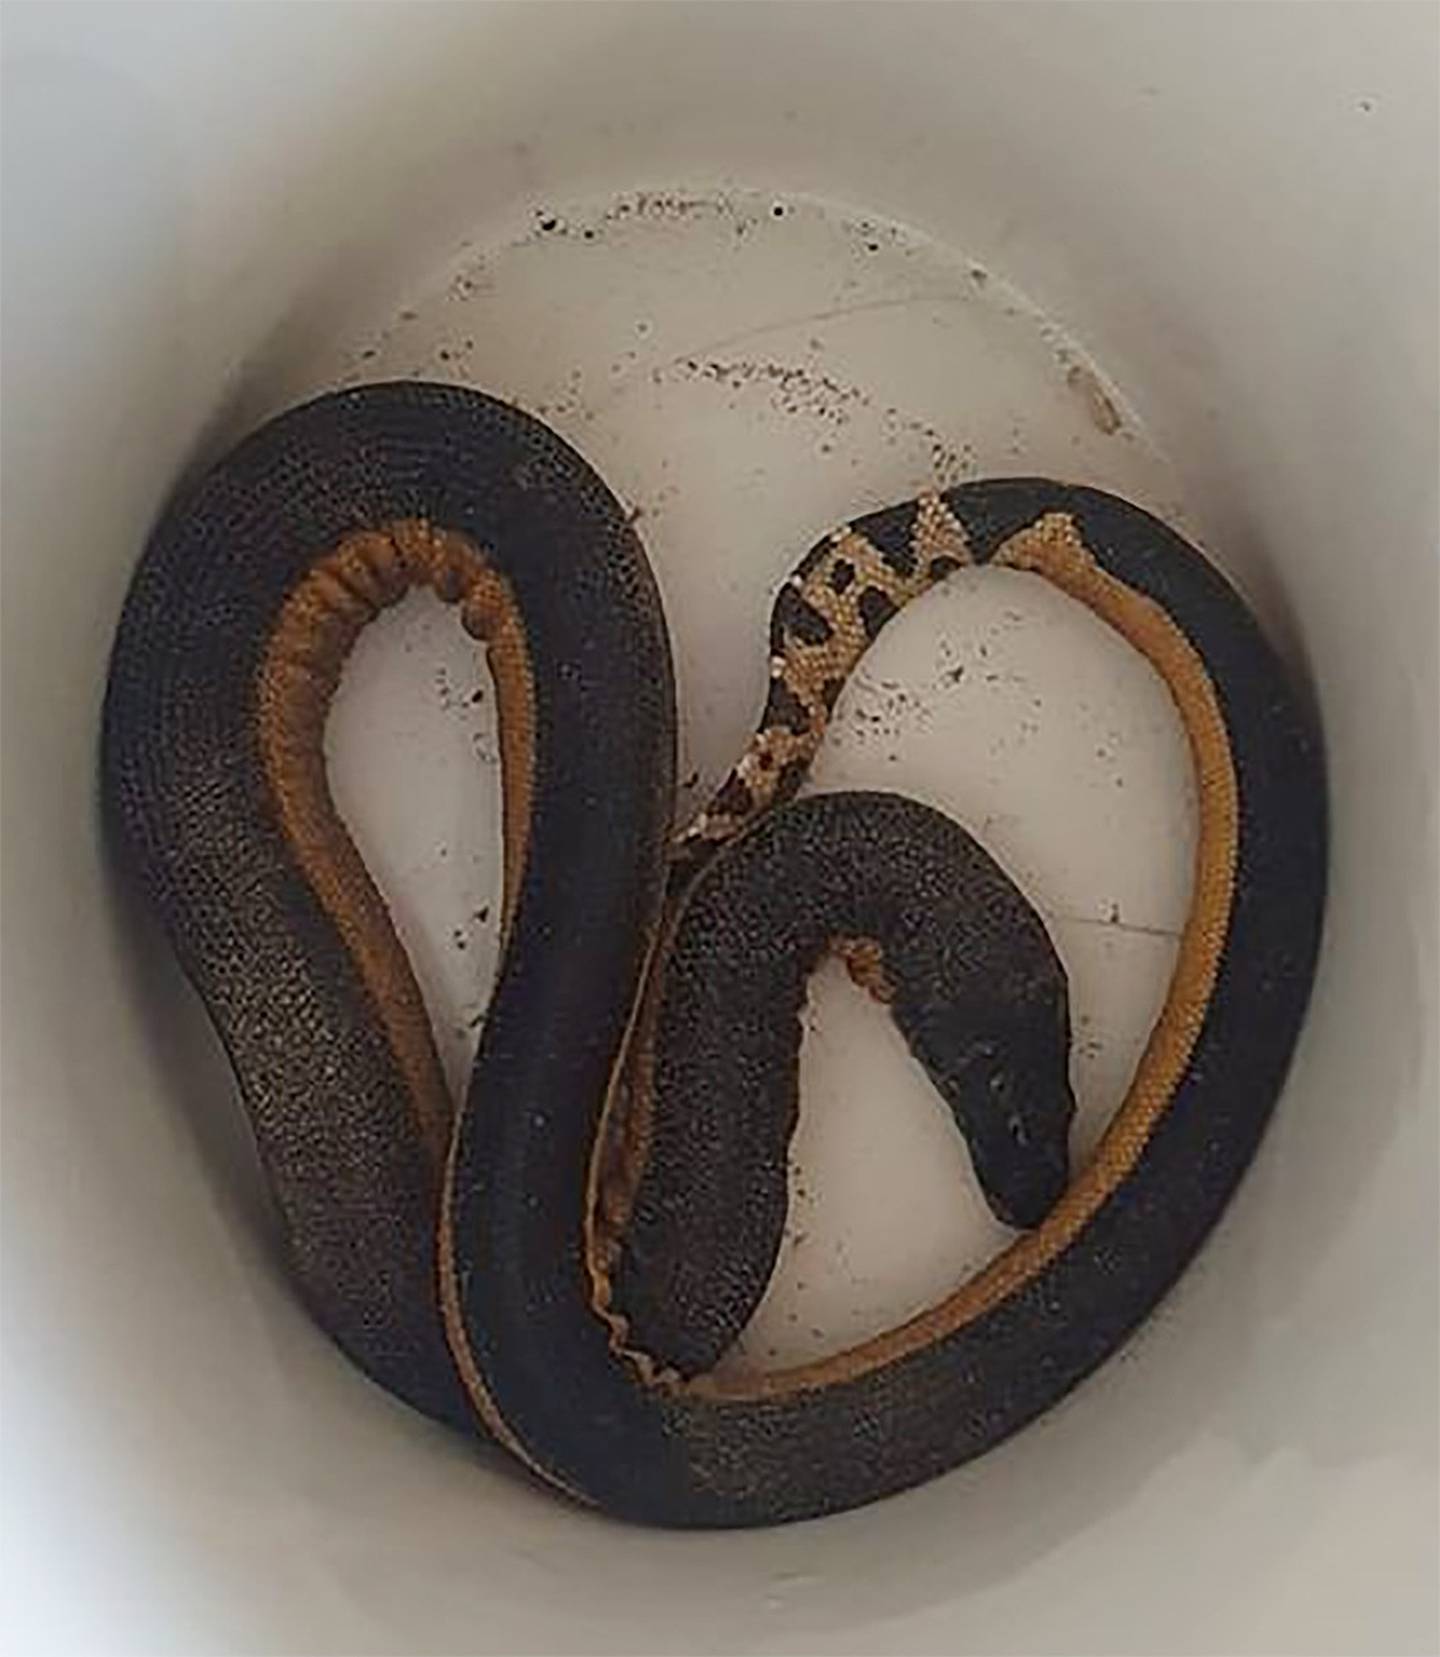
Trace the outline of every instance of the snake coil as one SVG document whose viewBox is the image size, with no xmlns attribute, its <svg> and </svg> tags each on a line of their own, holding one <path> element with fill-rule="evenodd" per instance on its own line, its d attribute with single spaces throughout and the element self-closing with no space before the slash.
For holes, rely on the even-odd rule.
<svg viewBox="0 0 1440 1657">
<path fill-rule="evenodd" d="M 929 1478 L 985 1450 L 1051 1405 L 1125 1340 L 1199 1248 L 1251 1157 L 1285 1075 L 1314 974 L 1325 882 L 1325 793 L 1319 742 L 1278 661 L 1236 593 L 1199 553 L 1143 510 L 1097 491 L 1029 478 L 973 482 L 856 520 L 816 544 L 781 588 L 773 610 L 765 713 L 740 762 L 700 816 L 672 837 L 675 707 L 667 631 L 645 555 L 620 506 L 582 458 L 535 419 L 474 391 L 413 382 L 332 393 L 256 431 L 171 506 L 136 571 L 114 647 L 104 718 L 102 793 L 145 890 L 228 1050 L 308 1306 L 364 1370 L 421 1409 L 470 1431 L 484 1426 L 552 1484 L 625 1518 L 689 1527 L 776 1523 L 854 1506 Z M 957 568 L 987 563 L 1036 573 L 1090 608 L 1145 656 L 1174 697 L 1195 769 L 1199 827 L 1192 900 L 1167 996 L 1127 1094 L 1088 1164 L 1070 1177 L 1067 982 L 1042 924 L 1002 870 L 948 818 L 890 794 L 797 795 L 844 679 L 890 616 Z M 874 1339 L 810 1364 L 759 1374 L 715 1370 L 762 1295 L 781 1240 L 807 978 L 830 951 L 887 1007 L 964 1133 L 986 1199 L 1019 1233 L 1009 1247 L 936 1305 Z M 334 808 L 324 774 L 323 723 L 348 650 L 370 618 L 416 585 L 432 588 L 488 648 L 499 712 L 504 786 L 504 948 L 466 1100 L 449 1101 L 420 994 L 387 912 Z"/>
</svg>

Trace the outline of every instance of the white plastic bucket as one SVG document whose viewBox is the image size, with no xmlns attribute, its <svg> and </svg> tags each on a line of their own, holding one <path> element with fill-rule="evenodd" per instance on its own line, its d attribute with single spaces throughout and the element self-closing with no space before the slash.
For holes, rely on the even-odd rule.
<svg viewBox="0 0 1440 1657">
<path fill-rule="evenodd" d="M 4 1026 L 6 1611 L 16 1652 L 1411 1652 L 1436 1647 L 1436 18 L 1428 6 L 536 6 L 8 7 L 4 21 Z M 96 725 L 109 641 L 129 571 L 174 481 L 266 414 L 323 385 L 412 372 L 481 385 L 550 419 L 639 510 L 677 641 L 686 804 L 722 775 L 758 705 L 768 593 L 789 562 L 835 521 L 963 475 L 1039 470 L 1115 488 L 1176 519 L 1235 576 L 1321 705 L 1334 790 L 1333 900 L 1312 1017 L 1271 1134 L 1215 1240 L 1139 1339 L 1058 1411 L 976 1465 L 878 1508 L 779 1532 L 681 1537 L 614 1526 L 500 1474 L 361 1380 L 303 1317 L 276 1257 L 228 1073 L 188 992 L 112 870 L 96 829 Z M 816 780 L 893 786 L 944 805 L 993 846 L 1049 916 L 1086 1020 L 1075 1062 L 1089 1139 L 1113 1102 L 1163 983 L 1189 865 L 1187 780 L 1163 694 L 1083 617 L 997 578 L 948 587 L 896 624 L 843 704 Z M 881 1018 L 829 974 L 816 990 L 793 1234 L 751 1356 L 812 1351 L 920 1304 L 996 1243 L 958 1147 Z M 407 607 L 361 645 L 332 723 L 336 787 L 411 942 L 452 1072 L 461 1072 L 493 954 L 495 775 L 479 666 L 424 606 Z"/>
</svg>

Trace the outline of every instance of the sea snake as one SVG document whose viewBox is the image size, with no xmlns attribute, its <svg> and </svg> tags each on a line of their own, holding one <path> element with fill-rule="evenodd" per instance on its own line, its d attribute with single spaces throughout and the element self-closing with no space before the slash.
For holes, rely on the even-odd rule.
<svg viewBox="0 0 1440 1657">
<path fill-rule="evenodd" d="M 677 837 L 672 826 L 676 708 L 666 625 L 645 553 L 622 506 L 576 452 L 536 419 L 476 391 L 409 381 L 323 395 L 260 428 L 172 502 L 136 569 L 114 647 L 103 722 L 102 796 L 122 846 L 230 1055 L 303 1293 L 320 1324 L 377 1381 L 436 1418 L 496 1437 L 553 1486 L 629 1520 L 677 1526 L 746 1526 L 823 1515 L 911 1486 L 986 1450 L 1055 1402 L 1124 1341 L 1194 1255 L 1251 1157 L 1285 1075 L 1314 976 L 1326 881 L 1326 800 L 1320 741 L 1307 710 L 1241 599 L 1202 554 L 1140 508 L 1093 489 L 1026 477 L 971 482 L 853 520 L 813 546 L 778 592 L 769 633 L 769 693 L 756 733 L 721 789 Z M 990 564 L 1034 573 L 1091 609 L 1146 658 L 1174 698 L 1193 763 L 1199 821 L 1191 903 L 1167 997 L 1124 1099 L 1088 1164 L 1070 1173 L 1067 981 L 1041 921 L 996 862 L 947 817 L 893 794 L 798 794 L 844 680 L 890 616 L 958 568 Z M 864 1344 L 788 1370 L 714 1372 L 763 1293 L 786 1222 L 786 1148 L 796 1121 L 799 1016 L 809 976 L 828 952 L 885 1004 L 966 1137 L 981 1190 L 1018 1235 L 940 1303 Z M 504 948 L 466 1099 L 456 1110 L 446 1090 L 422 999 L 388 914 L 331 802 L 322 752 L 326 710 L 355 637 L 382 608 L 427 585 L 487 647 L 502 735 Z"/>
</svg>

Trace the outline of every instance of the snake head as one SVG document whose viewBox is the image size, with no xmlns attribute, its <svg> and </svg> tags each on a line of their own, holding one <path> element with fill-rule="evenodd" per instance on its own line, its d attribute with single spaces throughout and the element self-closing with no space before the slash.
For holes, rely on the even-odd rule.
<svg viewBox="0 0 1440 1657">
<path fill-rule="evenodd" d="M 976 1056 L 964 1080 L 962 1098 L 950 1101 L 969 1145 L 975 1172 L 990 1208 L 1003 1223 L 1020 1228 L 1034 1228 L 1049 1213 L 1069 1184 L 1069 1129 L 1076 1107 L 1064 1064 L 1017 1042 L 982 1040 L 975 1045 Z"/>
<path fill-rule="evenodd" d="M 951 1003 L 933 1007 L 907 1032 L 915 1052 L 948 1105 L 968 1145 L 975 1173 L 991 1211 L 1005 1224 L 1028 1229 L 1040 1224 L 1069 1184 L 1069 1132 L 1076 1107 L 1068 1073 L 1070 1039 L 1068 1005 L 1063 979 L 1027 986 L 1029 993 L 987 1012 Z"/>
</svg>

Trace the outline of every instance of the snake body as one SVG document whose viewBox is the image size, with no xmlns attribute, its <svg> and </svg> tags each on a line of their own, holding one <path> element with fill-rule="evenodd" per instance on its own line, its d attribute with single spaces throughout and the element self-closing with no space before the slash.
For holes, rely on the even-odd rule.
<svg viewBox="0 0 1440 1657">
<path fill-rule="evenodd" d="M 541 423 L 480 393 L 410 382 L 330 394 L 269 422 L 176 499 L 154 534 L 132 582 L 114 650 L 103 725 L 102 793 L 140 880 L 229 1052 L 305 1298 L 324 1328 L 377 1381 L 439 1419 L 494 1435 L 553 1485 L 624 1518 L 685 1527 L 760 1524 L 824 1514 L 903 1489 L 984 1451 L 1055 1402 L 1124 1340 L 1192 1258 L 1249 1161 L 1283 1080 L 1307 1002 L 1321 927 L 1325 870 L 1325 789 L 1317 734 L 1245 605 L 1202 555 L 1142 510 L 1098 491 L 1029 478 L 973 482 L 855 520 L 815 545 L 780 590 L 771 619 L 769 693 L 755 737 L 704 812 L 673 838 L 675 707 L 666 626 L 643 550 L 619 503 L 580 457 Z M 844 679 L 890 616 L 955 569 L 980 563 L 1034 571 L 1090 607 L 1147 657 L 1173 694 L 1195 766 L 1199 828 L 1192 902 L 1168 995 L 1127 1095 L 1089 1164 L 1070 1178 L 1067 986 L 1043 925 L 1003 872 L 956 824 L 894 795 L 836 794 L 795 799 Z M 804 986 L 829 951 L 885 1003 L 964 1133 L 986 1198 L 1020 1235 L 939 1304 L 871 1341 L 813 1363 L 755 1375 L 714 1368 L 760 1299 L 781 1239 Z M 451 1108 L 414 975 L 324 782 L 323 720 L 348 649 L 373 615 L 417 585 L 431 587 L 488 646 L 499 711 L 504 785 L 504 950 L 465 1102 Z"/>
</svg>

